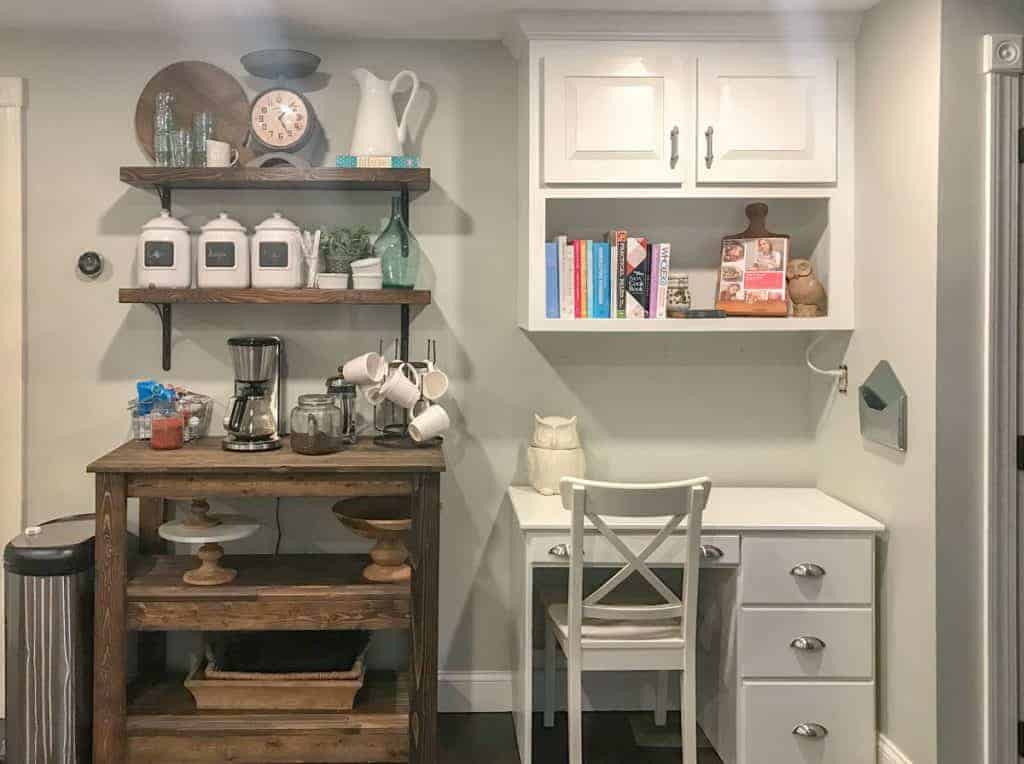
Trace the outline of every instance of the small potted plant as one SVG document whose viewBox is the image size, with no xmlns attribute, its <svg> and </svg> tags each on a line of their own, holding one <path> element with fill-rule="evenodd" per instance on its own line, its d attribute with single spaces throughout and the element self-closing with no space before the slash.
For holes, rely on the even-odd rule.
<svg viewBox="0 0 1024 764">
<path fill-rule="evenodd" d="M 318 278 L 318 287 L 326 289 L 348 289 L 351 262 L 368 257 L 373 253 L 370 238 L 370 232 L 364 225 L 355 227 L 337 227 L 324 234 L 321 240 L 320 249 L 325 268 Z"/>
</svg>

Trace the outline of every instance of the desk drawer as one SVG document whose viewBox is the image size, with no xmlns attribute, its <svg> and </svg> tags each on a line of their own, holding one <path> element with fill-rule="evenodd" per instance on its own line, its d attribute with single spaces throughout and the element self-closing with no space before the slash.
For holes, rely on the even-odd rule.
<svg viewBox="0 0 1024 764">
<path fill-rule="evenodd" d="M 873 600 L 872 537 L 800 536 L 780 536 L 744 537 L 741 600 L 743 604 L 809 605 L 822 604 L 871 605 Z"/>
<path fill-rule="evenodd" d="M 567 565 L 570 545 L 570 533 L 539 536 L 531 538 L 529 545 L 529 562 L 536 564 Z M 704 535 L 701 542 L 707 550 L 702 565 L 709 566 L 737 566 L 740 559 L 740 544 L 738 535 Z M 596 532 L 586 534 L 584 544 L 584 559 L 587 564 L 598 565 L 623 565 L 623 558 L 607 539 Z M 682 565 L 685 560 L 686 548 L 686 534 L 675 534 L 663 543 L 647 562 L 653 565 Z M 656 533 L 624 534 L 619 536 L 636 555 L 643 550 Z"/>
<path fill-rule="evenodd" d="M 744 607 L 741 612 L 740 637 L 741 675 L 746 678 L 814 678 L 871 680 L 873 673 L 873 618 L 871 609 L 762 609 Z"/>
<path fill-rule="evenodd" d="M 825 684 L 744 683 L 742 691 L 741 752 L 740 761 L 744 764 L 793 764 L 800 762 L 819 764 L 857 764 L 875 761 L 876 747 L 874 705 L 874 685 L 870 683 Z"/>
</svg>

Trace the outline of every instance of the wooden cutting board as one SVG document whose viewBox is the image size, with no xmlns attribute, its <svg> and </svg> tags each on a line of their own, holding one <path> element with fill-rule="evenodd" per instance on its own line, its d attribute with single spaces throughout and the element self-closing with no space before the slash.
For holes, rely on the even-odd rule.
<svg viewBox="0 0 1024 764">
<path fill-rule="evenodd" d="M 212 113 L 215 119 L 213 138 L 229 143 L 239 151 L 241 165 L 254 156 L 251 150 L 243 145 L 249 133 L 249 102 L 243 87 L 232 75 L 216 66 L 201 61 L 182 61 L 167 66 L 151 78 L 140 95 L 136 106 L 135 123 L 137 137 L 142 147 L 151 160 L 155 160 L 153 135 L 156 94 L 162 91 L 171 91 L 175 96 L 174 111 L 178 126 L 191 128 L 193 113 L 204 111 Z"/>
</svg>

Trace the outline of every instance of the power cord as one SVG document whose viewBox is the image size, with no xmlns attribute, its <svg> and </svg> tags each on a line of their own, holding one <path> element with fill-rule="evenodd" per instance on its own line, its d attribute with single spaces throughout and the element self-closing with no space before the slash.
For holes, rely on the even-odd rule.
<svg viewBox="0 0 1024 764">
<path fill-rule="evenodd" d="M 845 395 L 848 391 L 848 369 L 845 364 L 841 364 L 837 369 L 831 370 L 821 369 L 814 364 L 811 359 L 811 354 L 816 346 L 826 335 L 823 334 L 814 339 L 807 348 L 805 355 L 805 360 L 808 367 L 814 372 L 821 375 L 836 378 L 838 381 L 838 392 Z"/>
</svg>

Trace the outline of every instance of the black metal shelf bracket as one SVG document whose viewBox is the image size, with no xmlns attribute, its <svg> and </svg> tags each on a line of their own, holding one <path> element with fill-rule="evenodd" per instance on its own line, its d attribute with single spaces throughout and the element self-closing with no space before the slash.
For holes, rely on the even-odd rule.
<svg viewBox="0 0 1024 764">
<path fill-rule="evenodd" d="M 171 187 L 159 185 L 155 187 L 159 197 L 162 210 L 167 210 L 170 214 L 172 201 L 171 194 Z"/>
<path fill-rule="evenodd" d="M 172 305 L 169 303 L 153 303 L 152 306 L 156 311 L 161 321 L 162 339 L 162 367 L 164 371 L 170 371 L 171 367 L 171 337 L 172 315 Z"/>
</svg>

